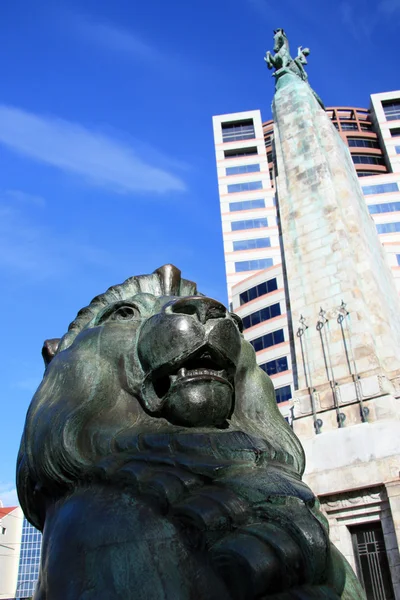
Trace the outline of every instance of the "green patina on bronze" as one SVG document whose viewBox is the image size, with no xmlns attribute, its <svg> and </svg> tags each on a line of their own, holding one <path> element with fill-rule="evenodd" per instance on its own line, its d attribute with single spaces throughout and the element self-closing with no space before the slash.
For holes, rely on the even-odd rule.
<svg viewBox="0 0 400 600">
<path fill-rule="evenodd" d="M 329 542 L 327 524 L 310 489 L 301 481 L 305 460 L 299 441 L 278 411 L 271 379 L 257 366 L 253 347 L 242 338 L 240 318 L 228 312 L 222 304 L 198 293 L 194 283 L 184 280 L 176 267 L 167 264 L 150 275 L 134 277 L 108 290 L 80 311 L 62 340 L 48 340 L 43 349 L 47 372 L 29 408 L 18 461 L 18 493 L 28 520 L 44 532 L 40 576 L 35 600 L 111 598 L 149 600 L 300 598 L 353 599 L 364 597 L 350 568 Z"/>
<path fill-rule="evenodd" d="M 303 81 L 308 83 L 308 76 L 304 67 L 307 63 L 307 57 L 310 53 L 309 48 L 298 47 L 298 53 L 297 57 L 293 59 L 290 53 L 289 42 L 285 32 L 282 28 L 274 30 L 274 56 L 268 50 L 264 59 L 269 69 L 275 68 L 273 75 L 276 79 L 277 85 L 279 79 L 288 74 L 295 75 Z M 324 104 L 317 94 L 312 90 L 315 97 L 323 109 Z"/>
</svg>

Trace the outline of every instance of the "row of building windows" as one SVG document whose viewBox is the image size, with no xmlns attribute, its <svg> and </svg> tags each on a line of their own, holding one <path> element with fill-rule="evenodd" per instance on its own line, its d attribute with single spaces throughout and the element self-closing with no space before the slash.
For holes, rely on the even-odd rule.
<svg viewBox="0 0 400 600">
<path fill-rule="evenodd" d="M 236 251 L 248 250 L 253 249 L 269 247 L 271 246 L 270 238 L 258 238 L 254 239 L 238 241 L 233 241 L 233 250 Z"/>
<path fill-rule="evenodd" d="M 265 208 L 265 199 L 256 199 L 254 200 L 235 202 L 229 203 L 229 208 L 230 212 L 240 211 L 261 208 Z"/>
<path fill-rule="evenodd" d="M 379 149 L 380 148 L 379 144 L 377 140 L 374 140 L 362 138 L 347 138 L 348 145 L 351 147 L 360 147 L 371 148 L 375 148 Z"/>
<path fill-rule="evenodd" d="M 255 218 L 257 219 L 252 219 L 237 221 L 233 221 L 231 224 L 231 230 L 234 231 L 249 229 L 261 228 L 268 227 L 268 222 L 267 218 Z"/>
<path fill-rule="evenodd" d="M 231 184 L 227 186 L 228 193 L 237 193 L 245 191 L 251 191 L 263 189 L 262 182 L 260 181 L 252 181 L 248 182 L 244 182 L 235 184 Z"/>
<path fill-rule="evenodd" d="M 260 170 L 260 165 L 258 164 L 250 164 L 246 165 L 242 165 L 229 167 L 226 168 L 226 176 L 235 175 L 249 173 L 259 172 Z"/>
<path fill-rule="evenodd" d="M 222 137 L 224 143 L 249 139 L 255 138 L 255 133 L 253 121 L 252 119 L 248 119 L 240 121 L 222 124 Z"/>
<path fill-rule="evenodd" d="M 258 366 L 262 369 L 270 376 L 277 374 L 288 370 L 288 362 L 287 357 L 283 357 L 267 362 Z"/>
<path fill-rule="evenodd" d="M 368 208 L 369 212 L 372 214 L 384 213 L 389 212 L 393 212 L 400 211 L 400 202 L 386 202 L 388 203 L 369 205 Z"/>
<path fill-rule="evenodd" d="M 398 100 L 394 100 L 392 101 L 386 101 L 382 102 L 383 109 L 385 114 L 386 120 L 390 121 L 393 120 L 400 120 L 400 101 Z"/>
<path fill-rule="evenodd" d="M 258 153 L 257 147 L 251 147 L 249 148 L 233 149 L 229 149 L 224 151 L 224 156 L 226 159 L 229 158 L 233 158 L 246 157 L 251 156 L 259 154 Z"/>
<path fill-rule="evenodd" d="M 267 281 L 261 283 L 247 290 L 240 294 L 239 298 L 241 306 L 261 296 L 265 295 L 278 289 L 277 283 L 277 279 L 274 278 Z"/>
<path fill-rule="evenodd" d="M 255 312 L 247 316 L 242 318 L 243 326 L 245 330 L 253 326 L 271 319 L 277 316 L 281 315 L 280 303 L 276 303 Z"/>
<path fill-rule="evenodd" d="M 373 185 L 367 186 L 363 186 L 362 188 L 364 195 L 380 194 L 399 191 L 398 184 L 396 183 L 387 183 L 383 184 Z"/>
<path fill-rule="evenodd" d="M 376 224 L 376 227 L 378 234 L 400 232 L 400 222 L 391 222 L 393 223 Z"/>
<path fill-rule="evenodd" d="M 265 269 L 273 266 L 273 260 L 270 258 L 264 258 L 262 259 L 258 259 L 246 261 L 235 262 L 235 271 L 240 272 Z"/>
<path fill-rule="evenodd" d="M 253 347 L 256 352 L 260 351 L 264 349 L 278 344 L 284 342 L 284 333 L 283 328 L 275 331 L 268 333 L 260 337 L 250 341 Z"/>
<path fill-rule="evenodd" d="M 366 164 L 383 165 L 384 167 L 385 163 L 383 157 L 379 156 L 366 155 L 360 154 L 362 155 L 352 154 L 352 159 L 355 165 L 356 164 Z"/>
<path fill-rule="evenodd" d="M 370 176 L 374 176 L 379 175 L 382 173 L 375 171 L 369 171 L 361 170 L 357 170 L 357 172 L 356 172 L 358 177 Z"/>
<path fill-rule="evenodd" d="M 341 127 L 342 131 L 359 131 L 359 127 L 358 127 L 357 123 L 351 123 L 341 122 Z M 371 131 L 372 129 L 371 124 L 367 123 L 362 123 L 360 126 L 361 131 Z M 338 128 L 339 130 L 339 126 L 337 123 L 333 123 L 337 130 Z"/>
</svg>

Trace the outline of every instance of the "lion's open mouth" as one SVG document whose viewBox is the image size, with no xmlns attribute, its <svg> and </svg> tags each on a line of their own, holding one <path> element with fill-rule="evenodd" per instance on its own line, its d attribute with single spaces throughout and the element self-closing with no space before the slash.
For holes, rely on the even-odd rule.
<svg viewBox="0 0 400 600">
<path fill-rule="evenodd" d="M 155 392 L 159 398 L 165 397 L 168 393 L 171 386 L 175 384 L 184 383 L 198 379 L 207 380 L 215 380 L 228 385 L 233 389 L 233 384 L 235 369 L 234 365 L 227 358 L 209 347 L 203 348 L 194 355 L 173 366 L 166 371 L 164 367 L 152 373 L 152 383 Z"/>
</svg>

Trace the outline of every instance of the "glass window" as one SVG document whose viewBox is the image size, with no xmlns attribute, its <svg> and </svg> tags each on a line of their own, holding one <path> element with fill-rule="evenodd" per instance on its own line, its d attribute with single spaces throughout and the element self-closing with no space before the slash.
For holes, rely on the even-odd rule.
<svg viewBox="0 0 400 600">
<path fill-rule="evenodd" d="M 375 176 L 381 174 L 381 173 L 375 171 L 371 171 L 357 170 L 356 174 L 357 174 L 358 177 L 371 176 Z"/>
<path fill-rule="evenodd" d="M 277 359 L 276 359 L 263 364 L 259 365 L 261 369 L 263 369 L 269 376 L 274 375 L 278 373 L 283 372 L 288 370 L 288 362 L 287 357 L 282 357 Z"/>
<path fill-rule="evenodd" d="M 234 202 L 229 204 L 229 208 L 230 212 L 231 212 L 254 209 L 259 208 L 265 208 L 265 203 L 264 199 L 257 199 L 253 200 L 238 202 Z"/>
<path fill-rule="evenodd" d="M 270 238 L 259 238 L 255 239 L 239 241 L 233 241 L 233 251 L 239 251 L 253 249 L 271 247 Z"/>
<path fill-rule="evenodd" d="M 361 130 L 364 131 L 372 131 L 372 125 L 369 123 L 362 123 L 361 126 Z"/>
<path fill-rule="evenodd" d="M 390 202 L 386 203 L 370 205 L 368 207 L 370 214 L 384 213 L 389 212 L 393 212 L 400 211 L 400 202 Z"/>
<path fill-rule="evenodd" d="M 229 167 L 226 168 L 226 174 L 227 176 L 247 173 L 259 172 L 260 170 L 260 165 L 258 164 L 250 164 L 248 165 L 244 165 Z"/>
<path fill-rule="evenodd" d="M 400 135 L 400 128 L 392 128 L 394 129 L 390 129 L 391 136 L 394 137 L 399 137 Z"/>
<path fill-rule="evenodd" d="M 225 150 L 224 153 L 225 158 L 231 158 L 244 157 L 251 156 L 259 154 L 258 153 L 257 147 L 253 147 L 249 148 L 235 149 Z"/>
<path fill-rule="evenodd" d="M 257 352 L 261 350 L 278 344 L 284 342 L 284 334 L 283 329 L 277 330 L 250 341 L 253 346 L 255 351 Z"/>
<path fill-rule="evenodd" d="M 397 154 L 400 154 L 400 146 L 395 146 L 395 150 Z"/>
<path fill-rule="evenodd" d="M 383 157 L 381 156 L 362 155 L 352 154 L 352 158 L 354 163 L 357 164 L 366 164 L 385 165 L 385 163 Z"/>
<path fill-rule="evenodd" d="M 343 131 L 354 130 L 358 130 L 358 127 L 356 123 L 348 123 L 342 122 L 341 124 L 341 128 Z"/>
<path fill-rule="evenodd" d="M 396 254 L 397 264 L 399 267 L 400 265 L 400 254 Z"/>
<path fill-rule="evenodd" d="M 400 119 L 400 100 L 394 100 L 390 101 L 383 101 L 382 104 L 383 108 L 386 118 L 388 121 Z"/>
<path fill-rule="evenodd" d="M 272 144 L 273 134 L 268 134 L 270 135 L 264 135 L 264 140 L 266 148 Z"/>
<path fill-rule="evenodd" d="M 272 152 L 268 152 L 267 155 L 267 159 L 268 163 L 272 162 L 273 160 L 273 156 Z"/>
<path fill-rule="evenodd" d="M 25 598 L 32 597 L 35 589 L 38 578 L 41 549 L 42 534 L 38 531 L 24 519 L 23 524 L 20 555 L 16 596 L 18 598 Z"/>
<path fill-rule="evenodd" d="M 279 403 L 287 401 L 291 399 L 292 397 L 291 385 L 287 385 L 282 387 L 275 389 L 276 398 L 276 402 Z"/>
<path fill-rule="evenodd" d="M 246 261 L 235 262 L 235 271 L 240 272 L 254 270 L 259 270 L 267 268 L 273 265 L 273 260 L 270 258 L 263 259 L 258 259 Z"/>
<path fill-rule="evenodd" d="M 398 185 L 397 183 L 388 183 L 384 184 L 367 186 L 363 186 L 362 188 L 363 192 L 365 195 L 376 194 L 380 194 L 384 193 L 395 192 L 399 190 Z"/>
<path fill-rule="evenodd" d="M 251 219 L 239 221 L 235 221 L 231 223 L 231 231 L 237 231 L 246 229 L 250 229 L 268 227 L 268 222 L 267 218 L 257 218 L 255 219 Z"/>
<path fill-rule="evenodd" d="M 236 193 L 245 191 L 249 191 L 258 190 L 262 189 L 262 182 L 260 181 L 253 181 L 249 182 L 244 182 L 235 184 L 231 184 L 227 186 L 228 190 L 228 193 Z"/>
<path fill-rule="evenodd" d="M 277 279 L 273 278 L 256 286 L 251 288 L 240 294 L 240 305 L 245 304 L 250 301 L 273 291 L 277 290 Z"/>
<path fill-rule="evenodd" d="M 351 147 L 356 147 L 375 148 L 380 148 L 378 141 L 376 140 L 364 138 L 347 138 L 348 144 Z"/>
<path fill-rule="evenodd" d="M 266 307 L 251 314 L 247 316 L 242 318 L 243 325 L 244 329 L 247 329 L 262 322 L 269 320 L 277 316 L 281 315 L 280 303 L 277 303 L 270 306 Z"/>
<path fill-rule="evenodd" d="M 255 138 L 254 124 L 252 119 L 244 120 L 222 124 L 222 135 L 224 143 L 229 142 L 238 141 Z"/>
<path fill-rule="evenodd" d="M 390 233 L 399 232 L 400 230 L 400 222 L 394 222 L 392 223 L 376 224 L 376 226 L 378 234 Z"/>
</svg>

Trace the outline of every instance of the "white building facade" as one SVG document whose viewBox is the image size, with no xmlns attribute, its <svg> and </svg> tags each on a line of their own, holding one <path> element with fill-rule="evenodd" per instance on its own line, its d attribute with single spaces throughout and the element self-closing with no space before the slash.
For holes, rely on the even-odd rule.
<svg viewBox="0 0 400 600">
<path fill-rule="evenodd" d="M 15 598 L 17 588 L 19 564 L 21 548 L 21 542 L 23 518 L 23 513 L 21 507 L 2 507 L 0 502 L 0 600 L 10 600 Z"/>
<path fill-rule="evenodd" d="M 289 401 L 292 396 L 291 358 L 283 273 L 273 177 L 271 177 L 260 110 L 213 117 L 213 121 L 226 272 L 229 300 L 234 310 L 243 320 L 245 328 L 245 337 L 252 342 L 256 350 L 258 364 L 273 378 L 279 403 L 284 413 L 288 417 Z"/>
</svg>

